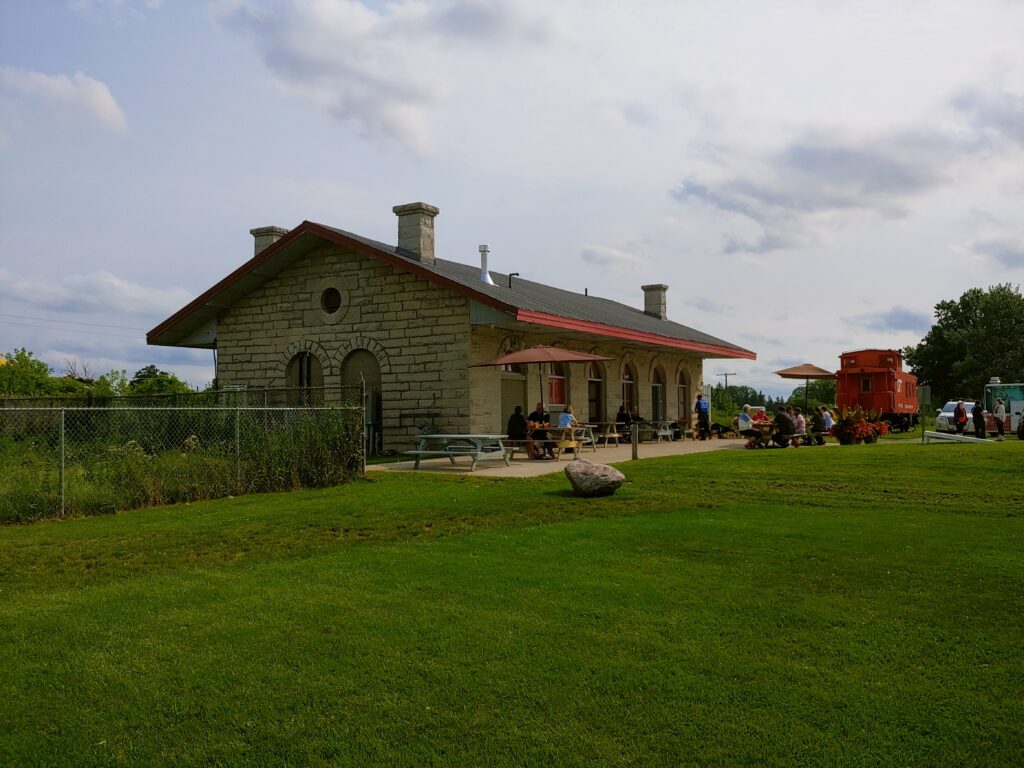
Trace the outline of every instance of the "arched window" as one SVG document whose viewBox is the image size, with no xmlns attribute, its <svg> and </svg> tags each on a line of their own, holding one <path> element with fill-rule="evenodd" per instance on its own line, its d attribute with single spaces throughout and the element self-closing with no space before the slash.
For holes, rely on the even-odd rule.
<svg viewBox="0 0 1024 768">
<path fill-rule="evenodd" d="M 655 368 L 652 374 L 652 381 L 651 385 L 652 397 L 652 420 L 659 421 L 666 419 L 666 386 L 665 375 L 663 370 L 660 366 Z"/>
<path fill-rule="evenodd" d="M 548 404 L 552 406 L 564 406 L 567 402 L 567 382 L 566 369 L 563 363 L 550 363 L 548 378 Z"/>
<path fill-rule="evenodd" d="M 622 402 L 628 412 L 632 412 L 634 407 L 638 407 L 637 394 L 637 377 L 636 370 L 632 365 L 627 363 L 623 368 L 622 379 Z"/>
<path fill-rule="evenodd" d="M 294 397 L 289 395 L 289 404 L 308 405 L 318 403 L 322 400 L 324 383 L 322 366 L 317 356 L 310 352 L 302 351 L 293 356 L 286 367 L 286 385 L 294 391 Z"/>
</svg>

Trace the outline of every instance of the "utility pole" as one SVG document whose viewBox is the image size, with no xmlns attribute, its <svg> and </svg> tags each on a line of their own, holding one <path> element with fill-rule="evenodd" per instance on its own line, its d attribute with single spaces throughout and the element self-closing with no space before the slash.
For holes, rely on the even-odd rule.
<svg viewBox="0 0 1024 768">
<path fill-rule="evenodd" d="M 714 375 L 724 377 L 724 386 L 727 391 L 728 385 L 728 377 L 738 375 L 736 372 L 729 372 L 725 373 L 718 373 Z"/>
</svg>

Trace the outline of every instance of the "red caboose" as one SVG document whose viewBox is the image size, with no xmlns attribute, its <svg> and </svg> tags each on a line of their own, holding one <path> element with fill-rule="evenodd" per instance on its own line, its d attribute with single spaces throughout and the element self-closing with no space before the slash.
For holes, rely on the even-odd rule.
<svg viewBox="0 0 1024 768">
<path fill-rule="evenodd" d="M 893 429 L 906 430 L 917 424 L 918 416 L 917 379 L 914 375 L 904 372 L 902 352 L 895 350 L 876 350 L 868 349 L 844 353 L 840 356 L 841 366 L 837 374 L 837 404 L 841 409 L 859 406 L 865 410 L 881 412 L 883 419 L 889 422 Z"/>
</svg>

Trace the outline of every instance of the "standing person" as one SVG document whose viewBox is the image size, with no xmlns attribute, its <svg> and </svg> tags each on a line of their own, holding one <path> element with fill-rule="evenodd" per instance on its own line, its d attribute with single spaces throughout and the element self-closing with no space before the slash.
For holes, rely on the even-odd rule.
<svg viewBox="0 0 1024 768">
<path fill-rule="evenodd" d="M 986 430 L 983 405 L 980 400 L 976 400 L 972 410 L 972 415 L 975 437 L 982 439 L 986 439 Z"/>
<path fill-rule="evenodd" d="M 997 398 L 994 412 L 997 434 L 996 441 L 1004 441 L 1004 433 L 1005 427 L 1004 423 L 1006 415 L 1005 407 L 1002 398 Z"/>
<path fill-rule="evenodd" d="M 957 434 L 963 434 L 964 428 L 967 422 L 967 412 L 962 400 L 959 400 L 954 409 L 954 424 Z"/>
<path fill-rule="evenodd" d="M 711 435 L 710 422 L 710 405 L 708 400 L 704 399 L 703 394 L 698 394 L 695 405 L 695 410 L 698 416 L 699 434 L 700 440 L 710 439 Z"/>
</svg>

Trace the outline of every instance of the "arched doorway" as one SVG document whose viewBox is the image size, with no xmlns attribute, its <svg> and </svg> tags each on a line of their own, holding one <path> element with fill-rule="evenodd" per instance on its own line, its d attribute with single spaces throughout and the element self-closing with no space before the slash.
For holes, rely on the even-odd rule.
<svg viewBox="0 0 1024 768">
<path fill-rule="evenodd" d="M 680 423 L 684 428 L 688 428 L 692 427 L 691 420 L 691 398 L 688 373 L 683 369 L 679 374 L 677 386 L 677 417 Z"/>
<path fill-rule="evenodd" d="M 600 364 L 595 362 L 588 365 L 588 410 L 587 421 L 594 423 L 605 421 L 605 380 L 604 369 Z"/>
<path fill-rule="evenodd" d="M 308 351 L 303 351 L 294 355 L 287 364 L 285 374 L 286 385 L 291 391 L 288 398 L 288 405 L 308 405 L 321 403 L 323 399 L 323 369 L 319 358 L 314 354 Z"/>
<path fill-rule="evenodd" d="M 382 406 L 380 365 L 375 355 L 367 349 L 356 349 L 346 356 L 341 367 L 341 384 L 358 386 L 365 381 L 365 398 L 364 403 L 367 425 L 367 444 L 369 452 L 378 452 L 382 446 Z"/>
<path fill-rule="evenodd" d="M 666 419 L 666 383 L 664 370 L 659 366 L 653 370 L 652 375 L 651 389 L 652 397 L 652 420 L 657 421 L 661 421 Z"/>
</svg>

